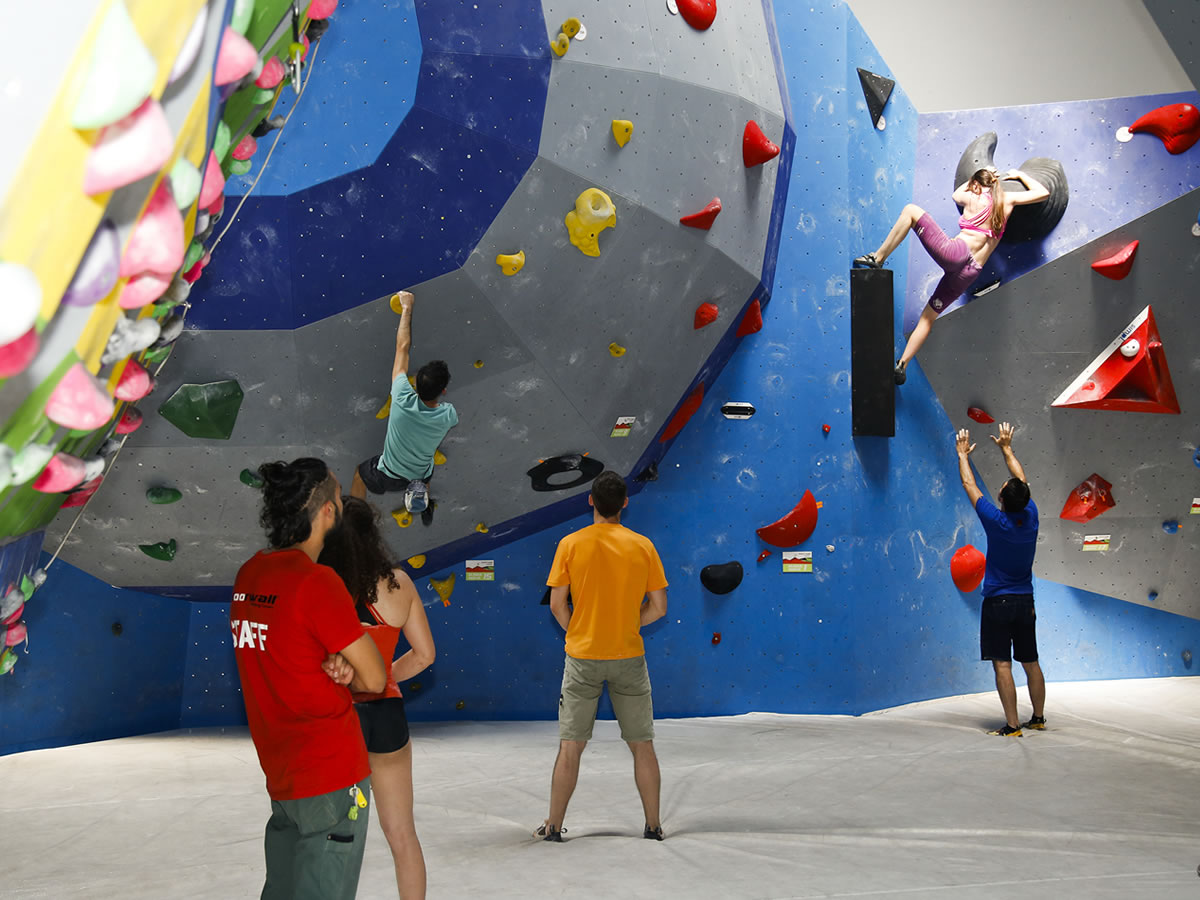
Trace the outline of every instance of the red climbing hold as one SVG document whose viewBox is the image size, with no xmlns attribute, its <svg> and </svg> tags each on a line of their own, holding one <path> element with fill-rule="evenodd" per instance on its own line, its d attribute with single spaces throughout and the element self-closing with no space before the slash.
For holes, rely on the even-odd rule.
<svg viewBox="0 0 1200 900">
<path fill-rule="evenodd" d="M 952 558 L 950 567 L 952 578 L 957 588 L 964 593 L 969 593 L 977 589 L 984 578 L 985 570 L 985 555 L 972 545 L 968 544 L 956 550 Z"/>
<path fill-rule="evenodd" d="M 1147 306 L 1071 384 L 1053 402 L 1053 407 L 1062 407 L 1172 414 L 1180 414 L 1180 409 L 1151 307 Z"/>
<path fill-rule="evenodd" d="M 760 302 L 756 297 L 751 303 L 743 316 L 736 333 L 736 337 L 743 337 L 760 331 L 763 325 Z"/>
<path fill-rule="evenodd" d="M 70 508 L 83 506 L 97 490 L 103 481 L 103 475 L 95 477 L 91 480 L 86 482 L 66 495 L 62 508 Z"/>
<path fill-rule="evenodd" d="M 39 348 L 39 339 L 35 325 L 28 330 L 25 334 L 13 341 L 0 347 L 0 378 L 7 378 L 22 372 L 36 356 Z"/>
<path fill-rule="evenodd" d="M 1135 121 L 1127 130 L 1131 133 L 1150 133 L 1160 138 L 1168 151 L 1173 154 L 1179 154 L 1190 148 L 1200 137 L 1200 110 L 1189 103 L 1168 105 L 1152 110 Z"/>
<path fill-rule="evenodd" d="M 695 311 L 694 320 L 694 329 L 698 330 L 714 322 L 718 317 L 719 311 L 717 306 L 708 302 L 699 305 Z"/>
<path fill-rule="evenodd" d="M 743 159 L 745 167 L 749 168 L 760 165 L 778 156 L 781 148 L 769 140 L 755 121 L 749 120 L 745 127 L 743 139 Z"/>
<path fill-rule="evenodd" d="M 981 408 L 977 407 L 969 407 L 967 413 L 970 419 L 982 424 L 990 424 L 995 422 L 994 418 Z"/>
<path fill-rule="evenodd" d="M 708 231 L 723 208 L 719 197 L 715 197 L 703 209 L 695 213 L 680 217 L 680 223 L 687 226 Z"/>
<path fill-rule="evenodd" d="M 712 638 L 712 645 L 719 645 L 721 641 L 721 632 L 714 632 Z"/>
<path fill-rule="evenodd" d="M 692 27 L 701 31 L 707 30 L 712 24 L 715 19 L 717 10 L 716 5 L 716 0 L 677 0 L 676 6 L 681 17 Z"/>
<path fill-rule="evenodd" d="M 265 61 L 262 72 L 255 81 L 256 86 L 263 89 L 275 89 L 286 75 L 286 70 L 283 64 L 278 58 L 274 56 Z"/>
<path fill-rule="evenodd" d="M 217 212 L 210 208 L 223 193 L 225 185 L 225 179 L 214 149 L 209 155 L 198 200 L 199 208 L 209 208 L 212 213 Z"/>
<path fill-rule="evenodd" d="M 201 260 L 197 260 L 192 267 L 181 275 L 182 279 L 189 284 L 193 284 L 201 275 L 203 268 L 203 264 Z"/>
<path fill-rule="evenodd" d="M 1130 273 L 1139 242 L 1134 240 L 1116 253 L 1092 263 L 1093 270 L 1113 280 L 1122 280 Z"/>
<path fill-rule="evenodd" d="M 785 549 L 797 546 L 809 538 L 815 529 L 818 515 L 818 507 L 815 499 L 810 490 L 806 490 L 800 501 L 788 514 L 771 524 L 757 529 L 756 533 L 763 541 L 776 547 Z"/>
<path fill-rule="evenodd" d="M 131 433 L 137 430 L 142 425 L 144 418 L 143 414 L 137 407 L 129 406 L 125 410 L 114 429 L 115 433 L 119 435 L 123 435 Z"/>
<path fill-rule="evenodd" d="M 1060 514 L 1060 518 L 1083 523 L 1087 522 L 1115 506 L 1115 501 L 1111 492 L 1111 484 L 1094 472 L 1071 492 Z"/>
<path fill-rule="evenodd" d="M 236 160 L 246 160 L 251 158 L 257 150 L 257 141 L 252 135 L 246 134 L 232 150 L 232 157 Z"/>
<path fill-rule="evenodd" d="M 677 409 L 658 440 L 662 444 L 676 437 L 699 408 L 704 398 L 704 382 L 699 382 L 688 397 Z"/>
<path fill-rule="evenodd" d="M 760 563 L 772 555 L 772 550 L 763 550 L 758 557 L 756 561 Z"/>
<path fill-rule="evenodd" d="M 154 380 L 143 366 L 133 359 L 128 360 L 115 388 L 114 393 L 117 399 L 130 402 L 138 400 L 150 393 L 154 386 Z"/>
<path fill-rule="evenodd" d="M 822 429 L 823 433 L 827 435 L 831 432 L 831 426 L 827 424 L 823 424 Z"/>
</svg>

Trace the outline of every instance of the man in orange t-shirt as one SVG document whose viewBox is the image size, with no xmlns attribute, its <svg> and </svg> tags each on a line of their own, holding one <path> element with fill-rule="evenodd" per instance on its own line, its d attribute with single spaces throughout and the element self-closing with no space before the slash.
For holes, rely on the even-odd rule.
<svg viewBox="0 0 1200 900">
<path fill-rule="evenodd" d="M 663 840 L 659 811 L 660 772 L 653 745 L 653 714 L 650 685 L 640 628 L 663 617 L 667 611 L 666 580 L 663 565 L 651 540 L 620 525 L 621 511 L 629 504 L 622 476 L 607 470 L 594 479 L 588 503 L 593 507 L 593 524 L 564 537 L 559 543 L 549 578 L 551 612 L 566 631 L 566 656 L 559 706 L 560 746 L 553 774 L 549 816 L 535 834 L 547 841 L 561 842 L 565 812 L 577 780 L 581 755 L 592 734 L 598 701 L 605 684 L 623 737 L 633 753 L 635 779 L 645 814 L 644 838 Z"/>
</svg>

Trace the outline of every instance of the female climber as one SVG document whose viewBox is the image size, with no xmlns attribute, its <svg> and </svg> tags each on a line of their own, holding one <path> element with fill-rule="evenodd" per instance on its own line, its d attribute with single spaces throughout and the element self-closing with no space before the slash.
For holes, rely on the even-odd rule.
<svg viewBox="0 0 1200 900">
<path fill-rule="evenodd" d="M 1041 202 L 1050 197 L 1047 188 L 1023 172 L 1013 169 L 1001 177 L 993 166 L 978 170 L 952 194 L 954 202 L 964 209 L 959 221 L 959 233 L 951 240 L 926 211 L 915 204 L 907 204 L 879 249 L 854 259 L 854 267 L 880 268 L 913 228 L 931 257 L 945 272 L 931 297 L 894 368 L 895 384 L 905 383 L 907 364 L 916 354 L 928 335 L 934 321 L 945 307 L 965 292 L 976 279 L 1002 237 L 1008 219 L 1014 207 Z M 1009 179 L 1020 181 L 1026 190 L 1009 192 L 1003 189 L 1002 182 Z"/>
<path fill-rule="evenodd" d="M 400 897 L 409 900 L 426 897 L 426 870 L 413 816 L 412 754 L 404 703 L 397 683 L 408 680 L 431 665 L 435 657 L 435 647 L 423 605 L 411 578 L 395 565 L 378 529 L 378 512 L 364 500 L 348 496 L 343 498 L 343 526 L 330 532 L 317 562 L 331 567 L 341 577 L 356 604 L 359 617 L 386 662 L 392 660 L 401 631 L 411 648 L 391 664 L 387 684 L 382 694 L 353 694 L 367 748 L 376 813 L 392 854 Z M 352 676 L 334 656 L 330 658 L 325 671 L 338 683 L 347 683 Z"/>
</svg>

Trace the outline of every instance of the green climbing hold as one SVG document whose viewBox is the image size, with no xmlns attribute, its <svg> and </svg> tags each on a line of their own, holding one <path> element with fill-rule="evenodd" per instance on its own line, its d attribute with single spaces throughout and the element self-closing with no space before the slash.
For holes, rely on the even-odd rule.
<svg viewBox="0 0 1200 900">
<path fill-rule="evenodd" d="M 170 354 L 174 345 L 172 344 L 165 346 L 148 350 L 143 354 L 142 359 L 143 363 L 150 365 L 157 365 L 166 359 Z"/>
<path fill-rule="evenodd" d="M 12 648 L 6 648 L 0 655 L 0 675 L 7 674 L 15 665 L 17 661 L 17 656 Z"/>
<path fill-rule="evenodd" d="M 198 241 L 193 240 L 187 249 L 182 267 L 182 271 L 188 271 L 203 256 L 205 249 L 203 245 Z"/>
<path fill-rule="evenodd" d="M 182 499 L 182 492 L 176 488 L 161 486 L 155 486 L 149 488 L 146 492 L 146 498 L 150 503 L 158 505 L 165 505 L 174 503 Z"/>
<path fill-rule="evenodd" d="M 253 93 L 252 101 L 255 106 L 260 106 L 271 102 L 275 97 L 276 91 L 272 89 L 259 88 Z"/>
<path fill-rule="evenodd" d="M 235 0 L 230 22 L 230 27 L 239 34 L 245 36 L 247 30 L 249 26 L 251 18 L 255 5 L 255 0 Z"/>
<path fill-rule="evenodd" d="M 214 140 L 214 145 L 213 150 L 219 162 L 223 161 L 225 157 L 229 152 L 231 143 L 231 132 L 229 126 L 223 120 L 218 123 Z"/>
<path fill-rule="evenodd" d="M 177 543 L 175 539 L 171 539 L 167 542 L 159 542 L 152 544 L 145 544 L 139 545 L 139 549 L 149 557 L 162 561 L 172 561 L 175 557 L 177 549 Z"/>
<path fill-rule="evenodd" d="M 170 188 L 178 209 L 185 210 L 192 206 L 198 197 L 201 184 L 200 170 L 182 155 L 172 167 L 170 174 Z"/>
<path fill-rule="evenodd" d="M 183 384 L 176 391 L 159 409 L 159 414 L 189 437 L 227 440 L 231 437 L 243 397 L 243 392 L 236 379 L 205 384 Z"/>
<path fill-rule="evenodd" d="M 263 479 L 249 468 L 241 470 L 239 477 L 242 483 L 253 488 L 258 489 L 262 488 L 264 483 Z"/>
<path fill-rule="evenodd" d="M 229 170 L 231 175 L 245 175 L 251 170 L 252 162 L 250 159 L 243 160 L 231 159 L 229 165 Z"/>
<path fill-rule="evenodd" d="M 19 585 L 20 587 L 21 593 L 28 597 L 32 596 L 37 587 L 27 574 L 22 574 Z"/>
<path fill-rule="evenodd" d="M 53 456 L 55 451 L 54 447 L 44 444 L 30 443 L 16 453 L 11 463 L 12 483 L 17 484 L 23 484 L 31 479 L 43 469 Z"/>
</svg>

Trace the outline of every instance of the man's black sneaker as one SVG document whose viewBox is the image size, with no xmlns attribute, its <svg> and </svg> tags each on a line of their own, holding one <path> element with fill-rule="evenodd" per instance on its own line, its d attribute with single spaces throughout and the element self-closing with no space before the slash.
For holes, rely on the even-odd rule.
<svg viewBox="0 0 1200 900">
<path fill-rule="evenodd" d="M 1025 728 L 1037 730 L 1045 730 L 1046 726 L 1046 720 L 1044 716 L 1032 716 L 1027 722 L 1023 723 L 1022 728 Z"/>
<path fill-rule="evenodd" d="M 659 841 L 663 841 L 665 837 L 661 826 L 653 829 L 647 824 L 644 829 L 643 838 L 646 839 Z"/>
<path fill-rule="evenodd" d="M 552 842 L 563 842 L 563 835 L 567 829 L 560 829 L 547 823 L 544 823 L 538 827 L 534 833 L 534 837 L 540 837 L 543 841 Z"/>
<path fill-rule="evenodd" d="M 987 734 L 1005 737 L 1022 737 L 1022 731 L 1021 726 L 1014 727 L 1006 724 L 1003 727 L 989 731 Z"/>
</svg>

